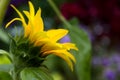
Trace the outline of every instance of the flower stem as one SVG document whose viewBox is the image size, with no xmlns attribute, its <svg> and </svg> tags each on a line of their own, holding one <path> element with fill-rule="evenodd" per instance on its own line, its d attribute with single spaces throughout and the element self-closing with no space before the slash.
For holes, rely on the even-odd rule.
<svg viewBox="0 0 120 80">
<path fill-rule="evenodd" d="M 2 25 L 2 22 L 4 18 L 7 8 L 9 4 L 10 0 L 0 0 L 0 25 Z"/>
<path fill-rule="evenodd" d="M 71 25 L 63 16 L 55 4 L 52 0 L 47 0 L 50 5 L 58 16 L 61 21 L 65 24 L 68 29 L 69 27 L 70 29 Z"/>
</svg>

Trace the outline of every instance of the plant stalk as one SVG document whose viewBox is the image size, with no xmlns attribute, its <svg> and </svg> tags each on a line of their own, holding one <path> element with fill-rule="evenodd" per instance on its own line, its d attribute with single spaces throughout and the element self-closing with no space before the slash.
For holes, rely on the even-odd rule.
<svg viewBox="0 0 120 80">
<path fill-rule="evenodd" d="M 71 25 L 63 16 L 53 1 L 54 0 L 47 0 L 50 5 L 53 9 L 61 21 L 65 24 L 68 29 L 72 26 Z"/>
<path fill-rule="evenodd" d="M 10 0 L 0 0 L 0 26 L 1 26 L 6 12 L 7 10 L 7 8 L 10 2 Z"/>
</svg>

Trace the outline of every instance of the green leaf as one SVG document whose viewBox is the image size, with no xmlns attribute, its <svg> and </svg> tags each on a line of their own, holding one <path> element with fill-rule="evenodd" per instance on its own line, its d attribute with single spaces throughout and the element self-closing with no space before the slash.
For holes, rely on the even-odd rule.
<svg viewBox="0 0 120 80">
<path fill-rule="evenodd" d="M 10 74 L 6 72 L 0 71 L 0 80 L 13 80 Z"/>
<path fill-rule="evenodd" d="M 4 71 L 9 72 L 12 66 L 11 61 L 11 59 L 8 52 L 4 50 L 1 50 L 0 48 L 0 71 Z M 0 78 L 0 80 L 1 80 L 1 79 Z"/>
<path fill-rule="evenodd" d="M 75 56 L 77 63 L 75 65 L 75 73 L 77 74 L 78 80 L 90 80 L 91 79 L 90 76 L 91 76 L 90 73 L 91 75 L 90 71 L 90 67 L 91 67 L 90 63 L 91 59 L 90 61 L 91 57 L 91 43 L 87 33 L 82 29 L 80 29 L 78 22 L 76 19 L 74 19 L 70 21 L 71 25 L 70 27 L 69 25 L 69 34 L 72 42 L 75 43 L 79 50 L 80 51 L 73 51 L 71 52 L 75 54 L 72 54 Z"/>
<path fill-rule="evenodd" d="M 0 71 L 2 71 L 9 72 L 12 68 L 13 70 L 13 65 L 11 64 L 0 64 Z"/>
<path fill-rule="evenodd" d="M 11 59 L 8 52 L 4 50 L 1 50 L 0 48 L 0 64 L 10 64 L 11 63 Z"/>
<path fill-rule="evenodd" d="M 0 54 L 4 54 L 9 55 L 9 52 L 8 52 L 4 50 L 0 49 Z"/>
<path fill-rule="evenodd" d="M 9 42 L 9 38 L 7 34 L 8 33 L 4 33 L 6 32 L 2 30 L 4 29 L 0 29 L 0 40 L 4 41 L 3 42 L 8 44 Z"/>
<path fill-rule="evenodd" d="M 45 68 L 41 67 L 42 68 L 26 68 L 21 71 L 20 76 L 21 80 L 53 80 L 49 73 L 48 72 Z"/>
</svg>

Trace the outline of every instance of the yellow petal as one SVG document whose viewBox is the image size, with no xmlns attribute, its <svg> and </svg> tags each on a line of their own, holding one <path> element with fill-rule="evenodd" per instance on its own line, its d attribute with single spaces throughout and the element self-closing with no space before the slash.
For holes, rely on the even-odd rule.
<svg viewBox="0 0 120 80">
<path fill-rule="evenodd" d="M 76 61 L 74 57 L 69 53 L 68 53 L 64 50 L 51 50 L 53 51 L 48 51 L 42 54 L 44 55 L 48 54 L 46 55 L 51 54 L 53 54 L 60 57 L 65 60 L 72 71 L 73 71 L 73 64 L 71 60 L 73 60 L 75 62 Z"/>
<path fill-rule="evenodd" d="M 27 17 L 31 25 L 32 30 L 35 31 L 36 32 L 43 31 L 44 27 L 42 18 L 41 17 L 41 10 L 40 7 L 36 14 L 32 19 L 32 17 L 28 11 L 23 11 L 24 13 Z M 33 29 L 34 29 L 35 30 L 33 30 Z"/>
<path fill-rule="evenodd" d="M 34 42 L 34 46 L 43 46 L 47 41 L 48 43 L 48 39 L 47 38 L 43 38 Z M 40 51 L 41 53 L 41 50 Z"/>
<path fill-rule="evenodd" d="M 18 10 L 17 9 L 14 5 L 11 5 L 12 8 L 17 12 L 21 19 L 23 26 L 24 28 L 26 25 L 26 23 L 24 18 L 20 11 Z"/>
<path fill-rule="evenodd" d="M 76 61 L 73 55 L 69 52 L 65 50 L 62 52 L 67 56 L 75 63 L 76 63 Z"/>
<path fill-rule="evenodd" d="M 7 28 L 11 23 L 17 20 L 21 21 L 21 19 L 19 18 L 15 18 L 13 19 L 7 23 L 5 27 Z"/>
<path fill-rule="evenodd" d="M 30 13 L 27 11 L 23 11 L 23 12 L 29 20 L 30 17 Z"/>
<path fill-rule="evenodd" d="M 47 38 L 46 33 L 44 32 L 31 32 L 31 34 L 29 36 L 29 40 L 32 42 L 38 41 L 42 39 Z"/>
<path fill-rule="evenodd" d="M 35 29 L 36 32 L 43 31 L 43 25 L 44 27 L 43 22 L 43 21 L 41 17 L 41 10 L 40 7 L 36 14 L 34 18 L 34 22 L 33 22 Z"/>
<path fill-rule="evenodd" d="M 58 44 L 60 43 L 54 43 L 49 41 L 45 43 L 41 48 L 41 52 L 47 52 L 45 51 L 55 50 L 62 49 L 62 45 Z"/>
<path fill-rule="evenodd" d="M 55 42 L 62 38 L 63 37 L 68 33 L 68 30 L 62 29 L 59 29 L 55 30 L 48 30 L 47 33 L 48 37 L 49 36 L 51 40 Z"/>
<path fill-rule="evenodd" d="M 68 50 L 72 49 L 77 50 L 79 49 L 74 45 L 76 44 L 70 43 L 62 43 L 63 47 L 64 48 Z"/>
<path fill-rule="evenodd" d="M 29 12 L 27 11 L 23 11 L 24 15 L 25 14 L 28 19 L 28 24 L 31 26 L 29 27 L 33 29 L 32 30 L 36 27 L 33 25 L 35 21 L 33 17 L 32 19 L 31 16 Z M 37 21 L 37 20 L 36 19 L 36 21 Z"/>
<path fill-rule="evenodd" d="M 35 14 L 35 12 L 33 4 L 29 1 L 30 15 L 32 19 L 33 18 Z"/>
<path fill-rule="evenodd" d="M 23 11 L 23 12 L 26 16 L 28 19 L 28 25 L 29 27 L 32 31 L 33 33 L 35 26 L 33 25 L 35 21 L 33 20 L 32 19 L 30 13 L 27 11 Z"/>
<path fill-rule="evenodd" d="M 24 37 L 28 37 L 30 35 L 32 31 L 31 26 L 29 21 L 28 24 L 24 29 Z"/>
<path fill-rule="evenodd" d="M 55 54 L 56 55 L 60 57 L 64 60 L 65 60 L 69 67 L 70 67 L 71 71 L 73 71 L 73 63 L 71 61 L 67 56 Z M 54 53 L 53 52 L 53 54 L 54 54 Z"/>
<path fill-rule="evenodd" d="M 69 52 L 65 50 L 49 50 L 51 51 L 47 51 L 42 54 L 44 56 L 50 54 L 52 54 L 54 51 L 54 54 L 62 55 L 67 56 L 74 62 L 76 62 L 76 61 L 73 55 Z"/>
</svg>

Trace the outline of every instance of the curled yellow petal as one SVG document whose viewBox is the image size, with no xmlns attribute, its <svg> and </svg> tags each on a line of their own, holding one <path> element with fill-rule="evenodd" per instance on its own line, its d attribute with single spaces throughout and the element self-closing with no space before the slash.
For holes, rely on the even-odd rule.
<svg viewBox="0 0 120 80">
<path fill-rule="evenodd" d="M 43 56 L 48 55 L 54 53 L 55 54 L 67 56 L 74 62 L 76 62 L 76 61 L 73 55 L 69 52 L 65 50 L 49 50 L 51 51 L 47 51 L 42 54 Z"/>
<path fill-rule="evenodd" d="M 17 20 L 21 21 L 21 19 L 19 18 L 15 18 L 13 19 L 7 23 L 5 27 L 7 28 L 10 24 Z"/>
<path fill-rule="evenodd" d="M 74 62 L 76 62 L 75 58 L 73 57 L 73 55 L 71 55 L 70 53 L 64 50 L 51 50 L 51 51 L 47 51 L 47 52 L 43 53 L 43 57 L 45 55 L 53 54 L 62 58 L 62 59 L 64 59 L 67 63 L 71 70 L 73 71 L 73 64 L 72 61 Z M 71 60 L 73 60 L 71 61 Z"/>
<path fill-rule="evenodd" d="M 41 48 L 41 52 L 47 52 L 45 51 L 55 50 L 62 49 L 62 45 L 61 45 L 57 43 L 54 43 L 49 41 L 45 43 Z"/>
<path fill-rule="evenodd" d="M 62 43 L 63 47 L 64 48 L 68 50 L 72 49 L 77 50 L 79 49 L 74 45 L 76 44 L 70 43 Z"/>
<path fill-rule="evenodd" d="M 20 11 L 18 10 L 17 9 L 14 5 L 11 4 L 11 7 L 17 12 L 21 19 L 21 20 L 24 28 L 26 25 L 26 23 L 24 18 Z"/>
</svg>

